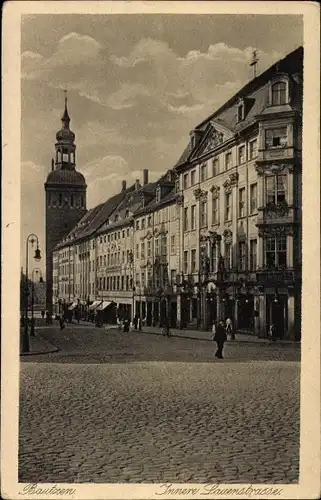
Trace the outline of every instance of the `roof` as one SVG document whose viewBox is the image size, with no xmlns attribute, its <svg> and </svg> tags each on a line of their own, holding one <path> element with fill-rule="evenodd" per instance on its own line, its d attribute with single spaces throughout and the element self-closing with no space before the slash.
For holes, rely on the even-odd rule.
<svg viewBox="0 0 321 500">
<path fill-rule="evenodd" d="M 54 185 L 58 184 L 77 185 L 86 186 L 86 181 L 84 175 L 79 172 L 75 170 L 67 169 L 59 169 L 52 171 L 48 174 L 47 179 L 45 185 L 47 186 L 51 184 Z"/>
<path fill-rule="evenodd" d="M 290 74 L 301 73 L 303 69 L 303 47 L 299 47 L 284 58 L 274 64 L 264 72 L 249 82 L 218 109 L 195 127 L 195 131 L 205 131 L 208 125 L 211 121 L 231 130 L 234 134 L 247 127 L 256 121 L 256 116 L 264 111 L 268 104 L 268 96 L 267 87 L 272 76 L 278 73 L 285 73 Z M 248 111 L 244 120 L 237 122 L 237 109 L 240 99 L 244 99 L 248 100 Z M 176 163 L 174 168 L 184 164 L 193 154 L 196 148 L 192 151 L 189 143 Z"/>
</svg>

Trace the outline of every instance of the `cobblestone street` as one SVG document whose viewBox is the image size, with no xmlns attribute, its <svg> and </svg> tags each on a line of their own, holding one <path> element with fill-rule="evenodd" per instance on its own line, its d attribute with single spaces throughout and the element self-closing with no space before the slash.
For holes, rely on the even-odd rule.
<svg viewBox="0 0 321 500">
<path fill-rule="evenodd" d="M 214 343 L 181 338 L 167 338 L 150 334 L 109 332 L 91 327 L 68 326 L 62 333 L 56 327 L 38 330 L 41 335 L 60 349 L 57 353 L 22 358 L 21 371 L 19 482 L 164 482 L 289 483 L 298 481 L 299 461 L 299 405 L 300 349 L 294 346 L 235 344 L 228 343 L 225 348 L 225 360 L 217 360 L 213 357 Z"/>
</svg>

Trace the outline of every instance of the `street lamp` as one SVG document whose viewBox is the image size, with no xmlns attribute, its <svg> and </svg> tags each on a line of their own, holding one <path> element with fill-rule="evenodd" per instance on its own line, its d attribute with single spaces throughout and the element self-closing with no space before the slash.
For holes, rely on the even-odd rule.
<svg viewBox="0 0 321 500">
<path fill-rule="evenodd" d="M 40 272 L 40 277 L 39 282 L 42 283 L 43 283 L 42 272 L 40 268 L 34 268 L 32 272 L 32 283 L 31 308 L 31 312 L 32 316 L 31 321 L 30 335 L 34 336 L 35 334 L 35 329 L 34 310 L 34 284 L 35 280 L 34 273 L 36 273 L 38 275 Z"/>
<path fill-rule="evenodd" d="M 29 234 L 26 240 L 26 272 L 25 295 L 25 321 L 22 338 L 22 352 L 29 352 L 30 350 L 29 336 L 28 327 L 28 297 L 29 293 L 28 280 L 28 267 L 29 247 L 29 243 L 31 243 L 32 248 L 35 242 L 36 246 L 34 258 L 38 263 L 41 259 L 41 253 L 39 247 L 39 241 L 37 235 L 33 234 Z"/>
</svg>

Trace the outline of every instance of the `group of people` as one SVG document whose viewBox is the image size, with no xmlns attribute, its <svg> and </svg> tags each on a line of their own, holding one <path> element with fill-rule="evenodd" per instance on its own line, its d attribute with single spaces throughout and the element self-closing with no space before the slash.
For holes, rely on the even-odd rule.
<svg viewBox="0 0 321 500">
<path fill-rule="evenodd" d="M 123 330 L 124 334 L 129 332 L 131 328 L 135 330 L 140 330 L 142 329 L 142 325 L 144 322 L 144 318 L 142 321 L 140 317 L 141 316 L 135 315 L 132 322 L 127 318 L 126 318 L 122 320 L 119 318 L 117 318 L 117 323 L 119 330 Z"/>
<path fill-rule="evenodd" d="M 229 335 L 231 340 L 235 340 L 235 334 L 233 329 L 232 320 L 228 317 L 225 322 L 221 320 L 217 322 L 213 322 L 212 331 L 213 335 L 213 339 L 217 344 L 217 350 L 214 356 L 220 359 L 223 359 L 223 352 L 224 344 L 227 340 Z"/>
</svg>

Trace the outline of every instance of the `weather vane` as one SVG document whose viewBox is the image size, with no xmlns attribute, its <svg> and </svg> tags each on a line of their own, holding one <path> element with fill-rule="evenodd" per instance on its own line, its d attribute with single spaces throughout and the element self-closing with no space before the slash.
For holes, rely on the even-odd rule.
<svg viewBox="0 0 321 500">
<path fill-rule="evenodd" d="M 257 71 L 256 73 L 257 67 L 257 65 L 259 60 L 258 55 L 258 51 L 256 50 L 254 50 L 252 56 L 252 60 L 250 64 L 253 68 L 254 74 L 254 78 L 256 77 Z"/>
</svg>

